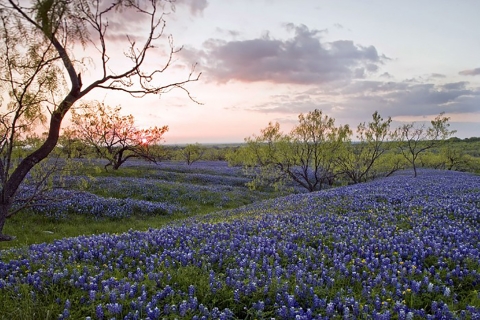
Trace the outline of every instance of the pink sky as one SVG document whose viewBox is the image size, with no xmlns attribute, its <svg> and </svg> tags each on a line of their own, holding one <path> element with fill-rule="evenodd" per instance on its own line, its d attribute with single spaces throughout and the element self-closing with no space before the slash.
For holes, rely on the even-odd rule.
<svg viewBox="0 0 480 320">
<path fill-rule="evenodd" d="M 244 138 L 256 134 L 271 121 L 279 121 L 285 132 L 295 124 L 298 114 L 317 109 L 336 119 L 337 124 L 349 124 L 354 128 L 361 122 L 369 120 L 374 111 L 378 110 L 383 117 L 392 116 L 396 127 L 404 121 L 424 121 L 432 119 L 441 112 L 446 112 L 458 137 L 480 136 L 480 31 L 475 13 L 480 9 L 477 1 L 421 3 L 417 1 L 313 1 L 301 0 L 293 6 L 290 0 L 248 0 L 177 0 L 176 11 L 167 17 L 166 34 L 172 34 L 176 45 L 185 47 L 176 57 L 170 72 L 165 73 L 163 81 L 172 81 L 185 77 L 191 64 L 198 63 L 197 70 L 203 73 L 198 82 L 187 85 L 188 90 L 202 105 L 192 102 L 182 90 L 174 90 L 161 96 L 135 99 L 123 94 L 97 90 L 86 98 L 102 100 L 111 105 L 120 105 L 124 113 L 134 115 L 140 127 L 168 125 L 171 130 L 165 135 L 166 143 L 215 143 L 242 142 Z M 111 52 L 115 66 L 122 67 L 122 49 L 117 46 L 125 36 L 126 31 L 141 34 L 142 28 L 134 15 L 126 18 L 118 15 L 111 18 L 112 39 L 117 40 Z M 165 42 L 161 42 L 148 61 L 152 66 L 164 59 Z M 84 79 L 94 78 L 97 71 L 93 64 L 85 66 Z"/>
</svg>

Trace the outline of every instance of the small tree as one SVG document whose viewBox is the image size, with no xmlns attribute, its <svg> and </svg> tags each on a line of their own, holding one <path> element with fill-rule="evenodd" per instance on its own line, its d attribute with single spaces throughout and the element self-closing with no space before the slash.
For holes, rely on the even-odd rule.
<svg viewBox="0 0 480 320">
<path fill-rule="evenodd" d="M 191 165 L 195 162 L 201 160 L 205 153 L 206 150 L 207 149 L 198 143 L 194 143 L 196 144 L 188 144 L 183 148 L 178 151 L 178 156 L 181 160 L 185 160 L 186 164 L 190 166 Z"/>
<path fill-rule="evenodd" d="M 77 135 L 85 144 L 94 148 L 98 157 L 108 160 L 105 169 L 109 166 L 116 170 L 129 159 L 134 158 L 144 159 L 148 161 L 156 162 L 156 158 L 153 152 L 155 149 L 150 147 L 159 144 L 163 139 L 163 134 L 169 130 L 167 126 L 144 129 L 139 129 L 135 127 L 134 118 L 132 115 L 122 116 L 120 107 L 112 108 L 96 101 L 93 105 L 84 105 L 83 112 L 72 110 L 72 121 Z"/>
<path fill-rule="evenodd" d="M 427 127 L 423 123 L 420 127 L 414 122 L 403 125 L 396 129 L 393 136 L 397 143 L 398 150 L 407 161 L 413 167 L 414 173 L 414 177 L 417 177 L 417 161 L 420 155 L 428 150 L 429 150 L 442 144 L 445 140 L 456 132 L 448 129 L 450 125 L 448 122 L 450 118 L 445 116 L 443 112 L 431 121 L 431 125 Z"/>
<path fill-rule="evenodd" d="M 91 152 L 91 148 L 86 144 L 77 136 L 77 132 L 70 128 L 65 128 L 62 132 L 61 136 L 59 138 L 58 148 L 59 148 L 61 154 L 68 159 L 79 158 L 85 157 Z"/>
<path fill-rule="evenodd" d="M 305 115 L 301 113 L 298 117 L 300 123 L 288 134 L 282 134 L 279 123 L 271 124 L 261 131 L 261 135 L 246 139 L 247 145 L 239 150 L 238 154 L 243 156 L 243 162 L 245 167 L 254 178 L 250 186 L 255 187 L 263 184 L 275 186 L 277 189 L 283 186 L 285 182 L 290 181 L 310 192 L 319 190 L 334 183 L 337 175 L 334 163 L 336 155 L 343 149 L 350 132 L 348 125 L 336 127 L 334 119 L 325 115 L 319 110 L 315 110 Z"/>
<path fill-rule="evenodd" d="M 112 90 L 140 97 L 151 94 L 161 94 L 175 88 L 183 90 L 191 97 L 184 85 L 199 79 L 200 74 L 194 75 L 194 68 L 180 79 L 165 81 L 163 76 L 172 63 L 174 55 L 180 50 L 173 46 L 173 38 L 164 36 L 165 24 L 163 9 L 172 1 L 150 0 L 141 1 L 133 0 L 32 0 L 29 6 L 28 0 L 0 0 L 0 96 L 7 101 L 2 101 L 0 118 L 0 241 L 11 240 L 10 236 L 4 234 L 3 229 L 7 218 L 15 213 L 11 209 L 20 186 L 29 172 L 50 154 L 57 144 L 63 119 L 75 103 L 96 89 Z M 40 124 L 46 126 L 47 134 L 39 145 L 31 149 L 23 158 L 15 158 L 18 141 Z M 136 28 L 122 31 L 126 36 L 112 34 L 109 22 L 121 19 L 123 14 L 134 15 Z M 155 64 L 148 64 L 149 53 L 159 47 L 156 42 L 163 39 L 167 40 L 167 51 L 162 61 L 159 51 L 155 56 Z M 87 72 L 93 77 L 84 84 L 81 75 L 90 64 L 98 66 L 98 72 Z M 119 63 L 119 59 L 111 59 L 114 51 L 125 52 L 125 59 Z M 74 54 L 89 53 L 88 57 L 75 56 Z M 143 36 L 135 33 L 139 30 L 144 30 Z M 110 48 L 113 42 L 117 48 Z"/>
<path fill-rule="evenodd" d="M 378 174 L 379 169 L 375 166 L 378 162 L 379 158 L 388 150 L 387 145 L 387 140 L 390 134 L 390 129 L 391 118 L 384 120 L 377 111 L 372 116 L 372 121 L 367 124 L 363 123 L 359 124 L 357 128 L 357 141 L 347 144 L 345 152 L 339 153 L 336 159 L 337 164 L 341 173 L 345 175 L 353 184 L 367 181 L 375 178 Z M 383 173 L 391 173 L 390 169 Z M 395 165 L 392 169 L 396 167 Z"/>
<path fill-rule="evenodd" d="M 470 163 L 470 159 L 466 153 L 465 153 L 461 147 L 461 145 L 457 146 L 454 144 L 461 144 L 464 142 L 457 142 L 447 141 L 446 145 L 441 149 L 440 156 L 442 157 L 446 170 L 450 170 L 469 171 Z"/>
<path fill-rule="evenodd" d="M 311 192 L 319 190 L 327 186 L 331 186 L 335 182 L 337 174 L 335 170 L 335 159 L 342 151 L 351 132 L 348 125 L 336 127 L 334 118 L 323 115 L 322 111 L 317 109 L 305 115 L 299 114 L 299 124 L 292 131 L 290 135 L 293 145 L 293 153 L 295 161 L 291 162 L 293 165 L 287 166 L 286 169 L 290 177 L 298 184 Z"/>
<path fill-rule="evenodd" d="M 245 139 L 246 145 L 240 148 L 235 152 L 235 156 L 231 155 L 229 158 L 229 162 L 234 165 L 239 164 L 243 165 L 245 173 L 253 179 L 247 185 L 252 189 L 256 189 L 264 187 L 272 187 L 278 190 L 283 188 L 288 178 L 285 174 L 285 166 L 289 161 L 293 161 L 290 152 L 290 144 L 289 137 L 283 134 L 280 130 L 280 125 L 278 122 L 274 123 L 270 122 L 266 128 L 262 129 L 260 135 L 254 135 Z"/>
</svg>

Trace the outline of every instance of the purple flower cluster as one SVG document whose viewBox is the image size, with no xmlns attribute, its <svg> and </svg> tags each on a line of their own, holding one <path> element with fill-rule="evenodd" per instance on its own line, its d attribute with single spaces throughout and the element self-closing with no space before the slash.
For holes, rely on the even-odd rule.
<svg viewBox="0 0 480 320">
<path fill-rule="evenodd" d="M 32 245 L 26 250 L 12 250 L 0 252 L 0 294 L 3 298 L 14 291 L 18 296 L 25 292 L 44 293 L 53 287 L 70 292 L 68 300 L 59 301 L 62 318 L 89 317 L 93 319 L 151 319 L 174 318 L 211 319 L 271 318 L 284 319 L 356 319 L 480 319 L 480 177 L 461 173 L 438 171 L 422 171 L 419 177 L 397 175 L 386 179 L 309 194 L 293 195 L 188 220 L 184 224 L 145 232 L 132 231 L 119 235 L 102 235 L 64 239 L 51 244 Z"/>
<path fill-rule="evenodd" d="M 104 198 L 88 192 L 77 191 L 62 189 L 55 189 L 44 194 L 41 199 L 37 200 L 33 203 L 35 213 L 58 219 L 65 218 L 70 214 L 79 214 L 86 215 L 97 218 L 123 218 L 128 217 L 135 213 L 139 215 L 162 215 L 171 214 L 177 212 L 185 212 L 185 209 L 178 205 L 172 204 L 167 202 L 139 200 L 130 198 L 116 199 L 118 198 Z M 27 186 L 20 191 L 24 194 L 29 194 L 29 187 Z M 16 204 L 21 206 L 21 203 Z"/>
<path fill-rule="evenodd" d="M 178 207 L 182 207 L 185 203 L 189 204 L 210 205 L 217 208 L 221 208 L 237 206 L 238 203 L 250 203 L 271 197 L 270 194 L 249 190 L 246 186 L 247 179 L 243 177 L 197 173 L 193 170 L 188 173 L 178 173 L 175 177 L 168 180 L 161 180 L 156 177 L 161 176 L 166 172 L 158 169 L 147 178 L 119 177 L 98 177 L 87 182 L 89 192 L 102 195 L 108 194 L 109 197 L 120 199 L 138 199 L 155 202 L 166 202 Z M 85 177 L 72 177 L 65 180 L 69 188 L 77 188 L 85 183 Z"/>
<path fill-rule="evenodd" d="M 98 218 L 104 217 L 115 218 L 122 218 L 130 216 L 134 213 L 142 215 L 160 215 L 178 212 L 185 213 L 196 211 L 203 206 L 211 206 L 218 209 L 235 207 L 241 204 L 250 203 L 272 197 L 268 194 L 249 190 L 245 184 L 248 179 L 243 176 L 239 168 L 231 168 L 224 162 L 217 162 L 215 171 L 214 162 L 203 162 L 190 166 L 178 162 L 155 165 L 137 161 L 130 165 L 140 166 L 148 171 L 148 177 L 104 177 L 70 176 L 55 180 L 55 185 L 63 186 L 43 195 L 35 203 L 34 212 L 54 218 L 67 218 L 69 214 L 84 214 Z M 22 199 L 28 199 L 35 190 L 27 185 L 19 193 L 16 205 L 23 205 Z"/>
<path fill-rule="evenodd" d="M 162 162 L 157 165 L 157 167 L 165 171 L 182 172 L 186 173 L 191 172 L 220 175 L 229 176 L 241 176 L 243 175 L 241 167 L 230 167 L 227 162 L 223 161 L 199 161 L 189 166 L 184 162 Z"/>
</svg>

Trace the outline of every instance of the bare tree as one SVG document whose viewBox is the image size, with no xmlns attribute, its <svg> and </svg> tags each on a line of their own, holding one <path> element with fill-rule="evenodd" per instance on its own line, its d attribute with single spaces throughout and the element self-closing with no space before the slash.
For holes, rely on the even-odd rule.
<svg viewBox="0 0 480 320">
<path fill-rule="evenodd" d="M 63 119 L 77 101 L 97 89 L 103 89 L 126 93 L 138 98 L 151 94 L 161 94 L 175 88 L 183 90 L 193 100 L 185 85 L 199 79 L 200 74 L 195 72 L 195 66 L 179 81 L 165 81 L 162 76 L 173 63 L 173 58 L 180 49 L 174 47 L 172 37 L 166 37 L 164 16 L 166 7 L 172 1 L 148 0 L 143 1 L 131 0 L 42 0 L 32 1 L 30 6 L 26 6 L 26 1 L 14 0 L 0 0 L 0 64 L 0 94 L 6 101 L 2 102 L 0 118 L 0 241 L 6 241 L 13 238 L 3 233 L 6 219 L 14 214 L 11 210 L 17 191 L 29 172 L 50 154 L 57 144 Z M 40 123 L 46 126 L 47 134 L 42 143 L 23 158 L 14 158 L 18 139 L 27 134 Z M 126 29 L 121 31 L 126 35 L 113 34 L 110 23 L 120 16 L 134 13 L 136 25 L 144 22 L 145 32 L 140 38 Z M 156 42 L 167 39 L 169 49 L 161 65 L 153 66 L 147 62 L 148 53 L 155 49 Z M 125 60 L 118 67 L 110 57 L 116 54 L 109 45 L 125 45 Z M 94 79 L 83 85 L 81 74 L 87 70 L 87 62 L 98 67 L 97 71 L 88 70 Z M 88 52 L 86 57 L 76 57 L 73 52 Z"/>
<path fill-rule="evenodd" d="M 108 160 L 105 169 L 112 165 L 113 170 L 118 170 L 123 163 L 132 158 L 138 158 L 153 162 L 157 161 L 154 152 L 157 148 L 150 148 L 156 146 L 163 141 L 163 134 L 169 130 L 167 126 L 144 129 L 140 129 L 135 126 L 135 121 L 133 115 L 122 116 L 120 107 L 113 108 L 99 102 L 94 102 L 84 106 L 81 113 L 76 110 L 72 110 L 72 117 L 73 127 L 80 140 L 86 145 L 94 149 L 98 157 Z"/>
<path fill-rule="evenodd" d="M 445 116 L 442 111 L 435 119 L 431 121 L 431 124 L 428 128 L 425 124 L 421 125 L 417 125 L 415 122 L 405 124 L 395 130 L 393 136 L 397 143 L 398 149 L 407 162 L 413 167 L 414 173 L 414 177 L 417 177 L 417 162 L 419 155 L 439 145 L 456 132 L 448 129 L 450 125 L 448 122 L 450 118 Z"/>
<path fill-rule="evenodd" d="M 390 129 L 391 118 L 384 120 L 377 111 L 373 113 L 371 122 L 359 124 L 357 128 L 357 141 L 352 143 L 347 144 L 346 151 L 337 155 L 336 162 L 340 171 L 353 183 L 365 182 L 374 178 L 379 174 L 375 167 L 379 159 L 387 150 L 387 140 L 390 135 Z M 395 165 L 383 174 L 391 174 L 391 170 L 395 169 Z"/>
</svg>

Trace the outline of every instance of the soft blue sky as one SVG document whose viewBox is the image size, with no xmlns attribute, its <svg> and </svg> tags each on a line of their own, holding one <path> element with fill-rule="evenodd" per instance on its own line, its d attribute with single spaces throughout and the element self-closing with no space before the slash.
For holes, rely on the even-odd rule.
<svg viewBox="0 0 480 320">
<path fill-rule="evenodd" d="M 480 31 L 478 20 L 480 1 L 409 1 L 352 1 L 231 0 L 178 0 L 175 14 L 168 15 L 166 33 L 174 35 L 175 44 L 185 46 L 177 61 L 188 64 L 197 62 L 202 75 L 199 82 L 188 86 L 190 93 L 204 105 L 193 104 L 181 91 L 174 91 L 161 97 L 132 100 L 124 96 L 114 96 L 110 93 L 102 98 L 113 104 L 120 103 L 125 113 L 133 113 L 140 126 L 169 125 L 170 131 L 165 136 L 167 143 L 214 142 L 241 142 L 246 137 L 257 133 L 271 121 L 279 121 L 284 131 L 289 131 L 300 113 L 318 108 L 336 119 L 337 124 L 349 124 L 355 128 L 359 122 L 368 121 L 375 109 L 384 117 L 392 116 L 396 127 L 403 121 L 426 121 L 443 111 L 451 118 L 452 128 L 457 130 L 457 137 L 480 136 Z"/>
</svg>

